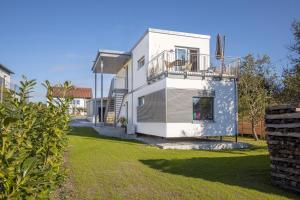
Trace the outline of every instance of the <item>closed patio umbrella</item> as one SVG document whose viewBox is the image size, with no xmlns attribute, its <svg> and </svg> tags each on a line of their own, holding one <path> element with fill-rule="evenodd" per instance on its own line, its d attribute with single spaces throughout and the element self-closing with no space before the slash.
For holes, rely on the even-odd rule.
<svg viewBox="0 0 300 200">
<path fill-rule="evenodd" d="M 216 57 L 218 60 L 223 59 L 224 55 L 223 54 L 222 39 L 221 35 L 219 34 L 217 35 L 216 48 Z"/>
</svg>

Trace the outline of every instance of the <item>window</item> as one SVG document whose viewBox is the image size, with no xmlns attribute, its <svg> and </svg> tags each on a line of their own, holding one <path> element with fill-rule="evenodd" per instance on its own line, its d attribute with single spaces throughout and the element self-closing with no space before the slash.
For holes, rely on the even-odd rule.
<svg viewBox="0 0 300 200">
<path fill-rule="evenodd" d="M 145 56 L 144 56 L 138 60 L 138 69 L 142 68 L 145 64 Z"/>
<path fill-rule="evenodd" d="M 213 120 L 214 118 L 213 108 L 214 106 L 214 98 L 212 97 L 193 97 L 193 120 Z"/>
<path fill-rule="evenodd" d="M 80 100 L 77 100 L 77 105 L 81 104 L 80 103 Z"/>
<path fill-rule="evenodd" d="M 138 99 L 138 106 L 143 106 L 145 102 L 144 97 L 144 96 L 140 97 Z"/>
<path fill-rule="evenodd" d="M 176 60 L 187 60 L 187 48 L 176 48 L 175 51 Z"/>
</svg>

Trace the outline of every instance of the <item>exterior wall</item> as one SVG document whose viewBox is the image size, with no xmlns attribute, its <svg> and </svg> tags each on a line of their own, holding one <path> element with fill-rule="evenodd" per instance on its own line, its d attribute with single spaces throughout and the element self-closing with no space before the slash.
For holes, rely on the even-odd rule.
<svg viewBox="0 0 300 200">
<path fill-rule="evenodd" d="M 163 137 L 165 137 L 166 133 L 166 124 L 157 122 L 153 123 L 145 122 L 138 122 L 137 118 L 138 98 L 138 97 L 143 96 L 145 96 L 154 92 L 164 89 L 166 86 L 166 80 L 162 79 L 150 85 L 147 85 L 140 89 L 136 91 L 132 92 L 127 95 L 128 101 L 128 107 L 129 112 L 128 119 L 128 125 L 133 127 L 133 128 L 136 132 L 146 134 L 158 136 Z"/>
<path fill-rule="evenodd" d="M 175 47 L 186 47 L 198 49 L 200 54 L 210 55 L 210 50 L 209 46 L 210 38 L 209 36 L 202 36 L 204 37 L 187 34 L 188 35 L 180 34 L 170 34 L 154 32 L 150 31 L 149 34 L 149 55 L 150 59 L 154 57 L 160 53 L 165 50 L 175 50 Z M 201 70 L 204 70 L 202 66 L 209 66 L 209 63 L 203 64 L 204 60 L 199 60 L 200 66 L 199 66 Z M 209 58 L 208 60 L 207 58 L 205 62 L 209 62 Z"/>
<path fill-rule="evenodd" d="M 132 53 L 132 65 L 134 81 L 133 82 L 133 89 L 135 89 L 147 84 L 147 64 L 149 61 L 149 34 L 146 34 L 138 44 L 133 48 Z M 138 68 L 138 60 L 144 56 L 145 58 L 145 65 L 139 69 Z"/>
<path fill-rule="evenodd" d="M 161 89 L 161 90 L 148 94 L 144 96 L 144 105 L 140 106 L 137 107 L 137 121 L 140 122 L 152 122 L 165 123 L 166 121 L 166 91 L 165 89 Z"/>
<path fill-rule="evenodd" d="M 225 79 L 216 81 L 212 80 L 201 80 L 179 79 L 166 78 L 166 82 L 168 90 L 171 89 L 184 89 L 186 92 L 177 92 L 177 100 L 181 98 L 183 94 L 187 100 L 183 101 L 176 101 L 172 103 L 181 103 L 183 107 L 175 106 L 178 108 L 177 113 L 180 117 L 180 122 L 176 119 L 168 117 L 167 120 L 167 137 L 213 136 L 234 135 L 236 134 L 236 124 L 237 116 L 236 109 L 235 88 L 234 81 L 226 80 Z M 214 121 L 201 121 L 193 122 L 192 117 L 192 97 L 197 94 L 197 90 L 211 90 L 215 91 L 214 104 Z M 168 110 L 172 106 L 168 100 L 167 103 L 167 116 L 171 114 L 175 115 Z M 167 99 L 173 98 L 169 96 L 171 92 L 167 92 Z M 190 107 L 187 107 L 189 103 Z"/>
</svg>

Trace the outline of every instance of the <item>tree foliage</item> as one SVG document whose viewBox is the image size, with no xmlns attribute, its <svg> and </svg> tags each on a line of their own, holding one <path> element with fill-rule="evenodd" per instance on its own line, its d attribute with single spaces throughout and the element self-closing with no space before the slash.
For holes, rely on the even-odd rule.
<svg viewBox="0 0 300 200">
<path fill-rule="evenodd" d="M 20 91 L 16 95 L 11 92 L 9 97 L 0 105 L 0 199 L 49 199 L 49 193 L 64 178 L 64 173 L 61 167 L 63 160 L 63 154 L 67 143 L 66 134 L 69 128 L 68 126 L 69 118 L 67 111 L 71 99 L 68 98 L 60 99 L 54 101 L 52 95 L 52 88 L 48 80 L 43 84 L 49 92 L 47 96 L 47 105 L 42 103 L 29 103 L 27 98 L 29 97 L 36 83 L 34 80 L 29 80 L 25 79 L 19 83 L 21 84 Z M 65 94 L 70 86 L 70 82 L 65 82 L 63 86 Z"/>
<path fill-rule="evenodd" d="M 281 97 L 284 103 L 287 103 L 296 104 L 300 103 L 300 21 L 294 21 L 292 24 L 292 30 L 294 37 L 294 43 L 290 46 L 291 54 L 290 58 L 292 66 L 292 68 L 284 70 L 283 77 L 283 88 Z"/>
<path fill-rule="evenodd" d="M 274 80 L 276 77 L 272 72 L 271 74 L 269 67 L 270 61 L 269 57 L 265 55 L 261 57 L 255 58 L 251 53 L 243 58 L 240 71 L 238 84 L 239 98 L 239 111 L 240 115 L 247 115 L 251 123 L 251 127 L 253 135 L 257 140 L 258 138 L 255 128 L 259 120 L 263 118 L 266 105 L 270 102 L 273 92 L 276 87 Z"/>
</svg>

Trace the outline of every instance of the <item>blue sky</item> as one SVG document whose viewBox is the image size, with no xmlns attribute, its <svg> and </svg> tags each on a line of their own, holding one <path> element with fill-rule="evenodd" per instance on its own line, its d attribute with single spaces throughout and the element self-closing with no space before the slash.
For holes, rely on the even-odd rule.
<svg viewBox="0 0 300 200">
<path fill-rule="evenodd" d="M 54 83 L 70 80 L 77 86 L 93 87 L 93 75 L 91 71 L 92 62 L 95 58 L 97 49 L 129 50 L 148 27 L 212 35 L 211 46 L 211 51 L 214 52 L 216 33 L 226 34 L 226 56 L 244 56 L 248 53 L 261 54 L 268 54 L 275 63 L 278 70 L 280 70 L 279 66 L 287 63 L 286 57 L 289 53 L 287 47 L 293 40 L 290 28 L 291 22 L 295 19 L 300 19 L 300 0 L 281 0 L 273 1 L 263 0 L 189 1 L 161 0 L 141 1 L 116 1 L 84 0 L 80 1 L 54 0 L 42 1 L 0 0 L 0 62 L 16 72 L 13 78 L 17 82 L 23 74 L 30 78 L 38 79 L 38 85 L 34 94 L 34 100 L 44 100 L 45 90 L 39 84 L 47 79 Z M 105 88 L 109 87 L 110 77 L 105 77 Z"/>
</svg>

